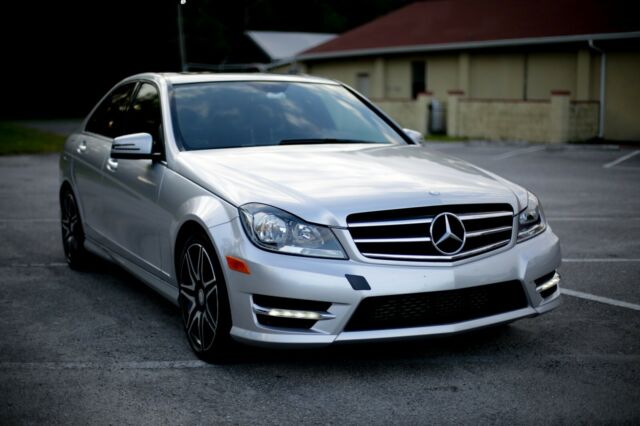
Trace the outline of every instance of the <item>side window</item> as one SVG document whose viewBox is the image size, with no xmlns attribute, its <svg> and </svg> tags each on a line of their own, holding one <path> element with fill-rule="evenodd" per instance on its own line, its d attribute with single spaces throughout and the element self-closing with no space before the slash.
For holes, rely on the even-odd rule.
<svg viewBox="0 0 640 426">
<path fill-rule="evenodd" d="M 148 133 L 152 135 L 154 143 L 154 152 L 161 152 L 162 140 L 162 125 L 160 101 L 158 91 L 154 85 L 147 83 L 142 83 L 139 88 L 135 96 L 131 107 L 127 113 L 127 129 L 126 133 L 130 134 L 135 133 Z"/>
<path fill-rule="evenodd" d="M 133 91 L 135 87 L 135 83 L 129 83 L 115 89 L 98 107 L 94 112 L 88 121 L 86 128 L 87 131 L 102 135 L 110 138 L 114 138 L 125 133 L 124 126 L 125 113 L 129 105 Z"/>
</svg>

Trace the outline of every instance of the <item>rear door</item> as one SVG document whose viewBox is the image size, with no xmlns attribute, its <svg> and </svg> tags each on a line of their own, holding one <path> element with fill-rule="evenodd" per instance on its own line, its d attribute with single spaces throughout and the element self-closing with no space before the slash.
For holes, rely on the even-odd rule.
<svg viewBox="0 0 640 426">
<path fill-rule="evenodd" d="M 109 156 L 113 138 L 120 135 L 124 126 L 124 115 L 128 107 L 136 85 L 134 82 L 115 87 L 104 99 L 94 111 L 88 120 L 84 130 L 75 139 L 72 153 L 74 157 L 72 176 L 83 216 L 83 221 L 87 236 L 99 240 L 104 231 L 102 224 L 102 205 L 103 197 L 101 185 L 103 168 Z"/>
<path fill-rule="evenodd" d="M 140 133 L 150 133 L 153 139 L 153 151 L 161 157 L 157 160 L 135 159 L 108 159 L 105 166 L 103 186 L 104 190 L 103 214 L 107 222 L 105 233 L 113 250 L 151 272 L 162 278 L 166 278 L 162 272 L 161 255 L 161 245 L 168 234 L 171 217 L 157 205 L 160 186 L 166 167 L 164 160 L 164 140 L 159 90 L 152 82 L 141 81 L 126 114 L 125 130 L 127 134 Z"/>
</svg>

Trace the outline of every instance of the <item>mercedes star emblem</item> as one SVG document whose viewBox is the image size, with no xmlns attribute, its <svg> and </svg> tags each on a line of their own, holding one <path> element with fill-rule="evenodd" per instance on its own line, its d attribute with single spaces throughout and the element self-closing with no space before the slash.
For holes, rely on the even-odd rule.
<svg viewBox="0 0 640 426">
<path fill-rule="evenodd" d="M 431 224 L 430 231 L 431 240 L 435 248 L 441 253 L 445 255 L 453 255 L 459 253 L 463 248 L 466 238 L 466 231 L 462 222 L 455 214 L 446 212 L 440 214 L 435 217 Z"/>
</svg>

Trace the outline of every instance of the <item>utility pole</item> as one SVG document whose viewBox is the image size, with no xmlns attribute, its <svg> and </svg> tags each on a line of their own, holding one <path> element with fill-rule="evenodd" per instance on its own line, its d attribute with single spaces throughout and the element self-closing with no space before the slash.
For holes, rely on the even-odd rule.
<svg viewBox="0 0 640 426">
<path fill-rule="evenodd" d="M 186 60 L 186 53 L 184 33 L 183 29 L 182 6 L 186 4 L 186 0 L 181 0 L 177 5 L 177 13 L 178 33 L 179 49 L 181 64 L 181 71 L 184 72 L 188 71 L 188 68 Z"/>
</svg>

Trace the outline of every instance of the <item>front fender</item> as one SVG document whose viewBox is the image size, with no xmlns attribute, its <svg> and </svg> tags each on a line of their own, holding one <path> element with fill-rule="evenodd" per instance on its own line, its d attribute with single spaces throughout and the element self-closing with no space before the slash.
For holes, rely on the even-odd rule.
<svg viewBox="0 0 640 426">
<path fill-rule="evenodd" d="M 169 244 L 165 251 L 164 259 L 165 263 L 165 270 L 172 271 L 171 275 L 175 277 L 174 264 L 177 237 L 181 228 L 188 222 L 197 223 L 205 232 L 209 233 L 209 229 L 232 220 L 239 215 L 236 207 L 218 197 L 191 181 L 168 169 L 163 181 L 159 197 L 159 202 L 164 210 L 171 213 L 172 217 L 169 233 Z"/>
</svg>

